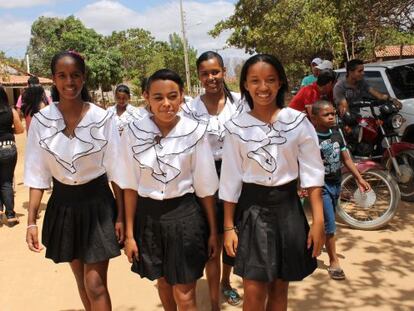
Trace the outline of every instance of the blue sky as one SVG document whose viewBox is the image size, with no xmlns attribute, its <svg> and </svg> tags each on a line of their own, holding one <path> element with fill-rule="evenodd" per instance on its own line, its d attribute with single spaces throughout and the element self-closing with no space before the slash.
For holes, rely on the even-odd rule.
<svg viewBox="0 0 414 311">
<path fill-rule="evenodd" d="M 108 34 L 115 30 L 121 30 L 136 27 L 147 29 L 159 40 L 167 40 L 169 32 L 180 32 L 179 5 L 179 0 L 149 0 L 145 1 L 139 0 L 132 1 L 120 0 L 98 0 L 92 1 L 70 0 L 0 0 L 0 50 L 5 51 L 8 56 L 23 57 L 30 38 L 30 26 L 39 16 L 60 17 L 65 17 L 69 15 L 74 15 L 81 20 L 88 27 L 93 28 L 99 33 Z M 184 8 L 186 15 L 187 32 L 189 44 L 195 47 L 200 52 L 209 49 L 222 49 L 225 45 L 225 41 L 229 33 L 224 34 L 215 40 L 206 34 L 217 22 L 232 14 L 236 0 L 184 0 Z M 243 56 L 242 51 L 227 48 L 221 52 L 225 55 Z"/>
</svg>

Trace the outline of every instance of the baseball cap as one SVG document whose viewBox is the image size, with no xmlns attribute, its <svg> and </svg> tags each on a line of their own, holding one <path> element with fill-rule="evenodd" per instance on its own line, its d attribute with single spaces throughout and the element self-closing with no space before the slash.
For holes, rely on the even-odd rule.
<svg viewBox="0 0 414 311">
<path fill-rule="evenodd" d="M 333 67 L 333 63 L 331 61 L 327 60 L 323 60 L 323 61 L 315 67 L 320 70 L 331 69 L 332 71 Z"/>
<path fill-rule="evenodd" d="M 322 63 L 322 59 L 320 58 L 315 58 L 311 61 L 311 65 L 312 64 L 320 65 Z"/>
</svg>

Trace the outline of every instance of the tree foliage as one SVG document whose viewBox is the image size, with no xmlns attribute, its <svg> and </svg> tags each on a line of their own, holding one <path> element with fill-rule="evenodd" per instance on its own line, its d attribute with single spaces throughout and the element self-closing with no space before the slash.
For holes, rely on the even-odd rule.
<svg viewBox="0 0 414 311">
<path fill-rule="evenodd" d="M 155 71 L 162 68 L 167 67 L 177 71 L 184 79 L 185 73 L 183 43 L 178 34 L 171 34 L 168 42 L 158 41 L 146 30 L 138 28 L 115 32 L 108 36 L 101 35 L 92 29 L 86 28 L 81 21 L 72 16 L 64 19 L 58 18 L 40 17 L 32 25 L 30 42 L 28 48 L 28 53 L 31 59 L 32 71 L 35 75 L 50 76 L 50 61 L 56 53 L 66 50 L 75 50 L 85 56 L 88 70 L 88 86 L 92 89 L 101 89 L 105 91 L 111 90 L 112 86 L 122 81 L 131 81 L 134 86 L 135 93 L 140 94 L 140 83 L 143 77 L 147 77 Z M 196 52 L 194 48 L 189 47 L 189 59 L 193 84 L 197 81 L 195 66 Z"/>
<path fill-rule="evenodd" d="M 104 40 L 103 36 L 97 33 L 92 29 L 86 28 L 81 21 L 70 15 L 67 19 L 55 18 L 41 17 L 32 24 L 31 33 L 31 37 L 28 49 L 28 53 L 31 60 L 32 72 L 37 75 L 50 76 L 50 62 L 53 56 L 60 51 L 71 50 L 75 50 L 85 56 L 87 65 L 88 75 L 88 86 L 95 90 L 100 87 L 104 90 L 110 89 L 110 86 L 121 81 L 121 55 L 118 49 L 104 46 Z"/>
<path fill-rule="evenodd" d="M 411 42 L 413 36 L 414 0 L 283 0 L 241 0 L 236 3 L 234 15 L 218 23 L 210 33 L 214 37 L 225 31 L 230 29 L 232 33 L 227 42 L 229 45 L 245 49 L 248 53 L 259 52 L 276 54 L 285 64 L 290 75 L 299 78 L 308 67 L 310 60 L 316 56 L 334 60 L 338 66 L 345 61 L 357 57 L 368 59 L 372 59 L 376 48 L 386 44 L 400 44 L 404 42 Z"/>
</svg>

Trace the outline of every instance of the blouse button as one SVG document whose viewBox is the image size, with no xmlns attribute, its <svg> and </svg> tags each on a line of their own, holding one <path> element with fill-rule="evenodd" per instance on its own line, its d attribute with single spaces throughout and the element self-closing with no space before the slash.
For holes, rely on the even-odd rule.
<svg viewBox="0 0 414 311">
<path fill-rule="evenodd" d="M 74 184 L 77 184 L 77 181 L 74 181 Z"/>
<path fill-rule="evenodd" d="M 271 180 L 271 177 L 270 177 L 267 179 Z"/>
</svg>

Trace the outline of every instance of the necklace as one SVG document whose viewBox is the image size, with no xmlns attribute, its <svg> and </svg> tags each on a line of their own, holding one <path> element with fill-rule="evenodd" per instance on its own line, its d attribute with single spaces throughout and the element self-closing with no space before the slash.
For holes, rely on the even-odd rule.
<svg viewBox="0 0 414 311">
<path fill-rule="evenodd" d="M 63 131 L 64 135 L 68 137 L 71 141 L 76 135 L 75 134 L 75 130 L 77 126 L 80 122 L 83 116 L 84 106 L 85 108 L 85 104 L 83 101 L 80 114 L 78 118 L 74 123 L 72 127 L 70 129 L 67 125 L 68 123 L 62 113 L 62 116 L 63 118 L 66 126 Z"/>
</svg>

